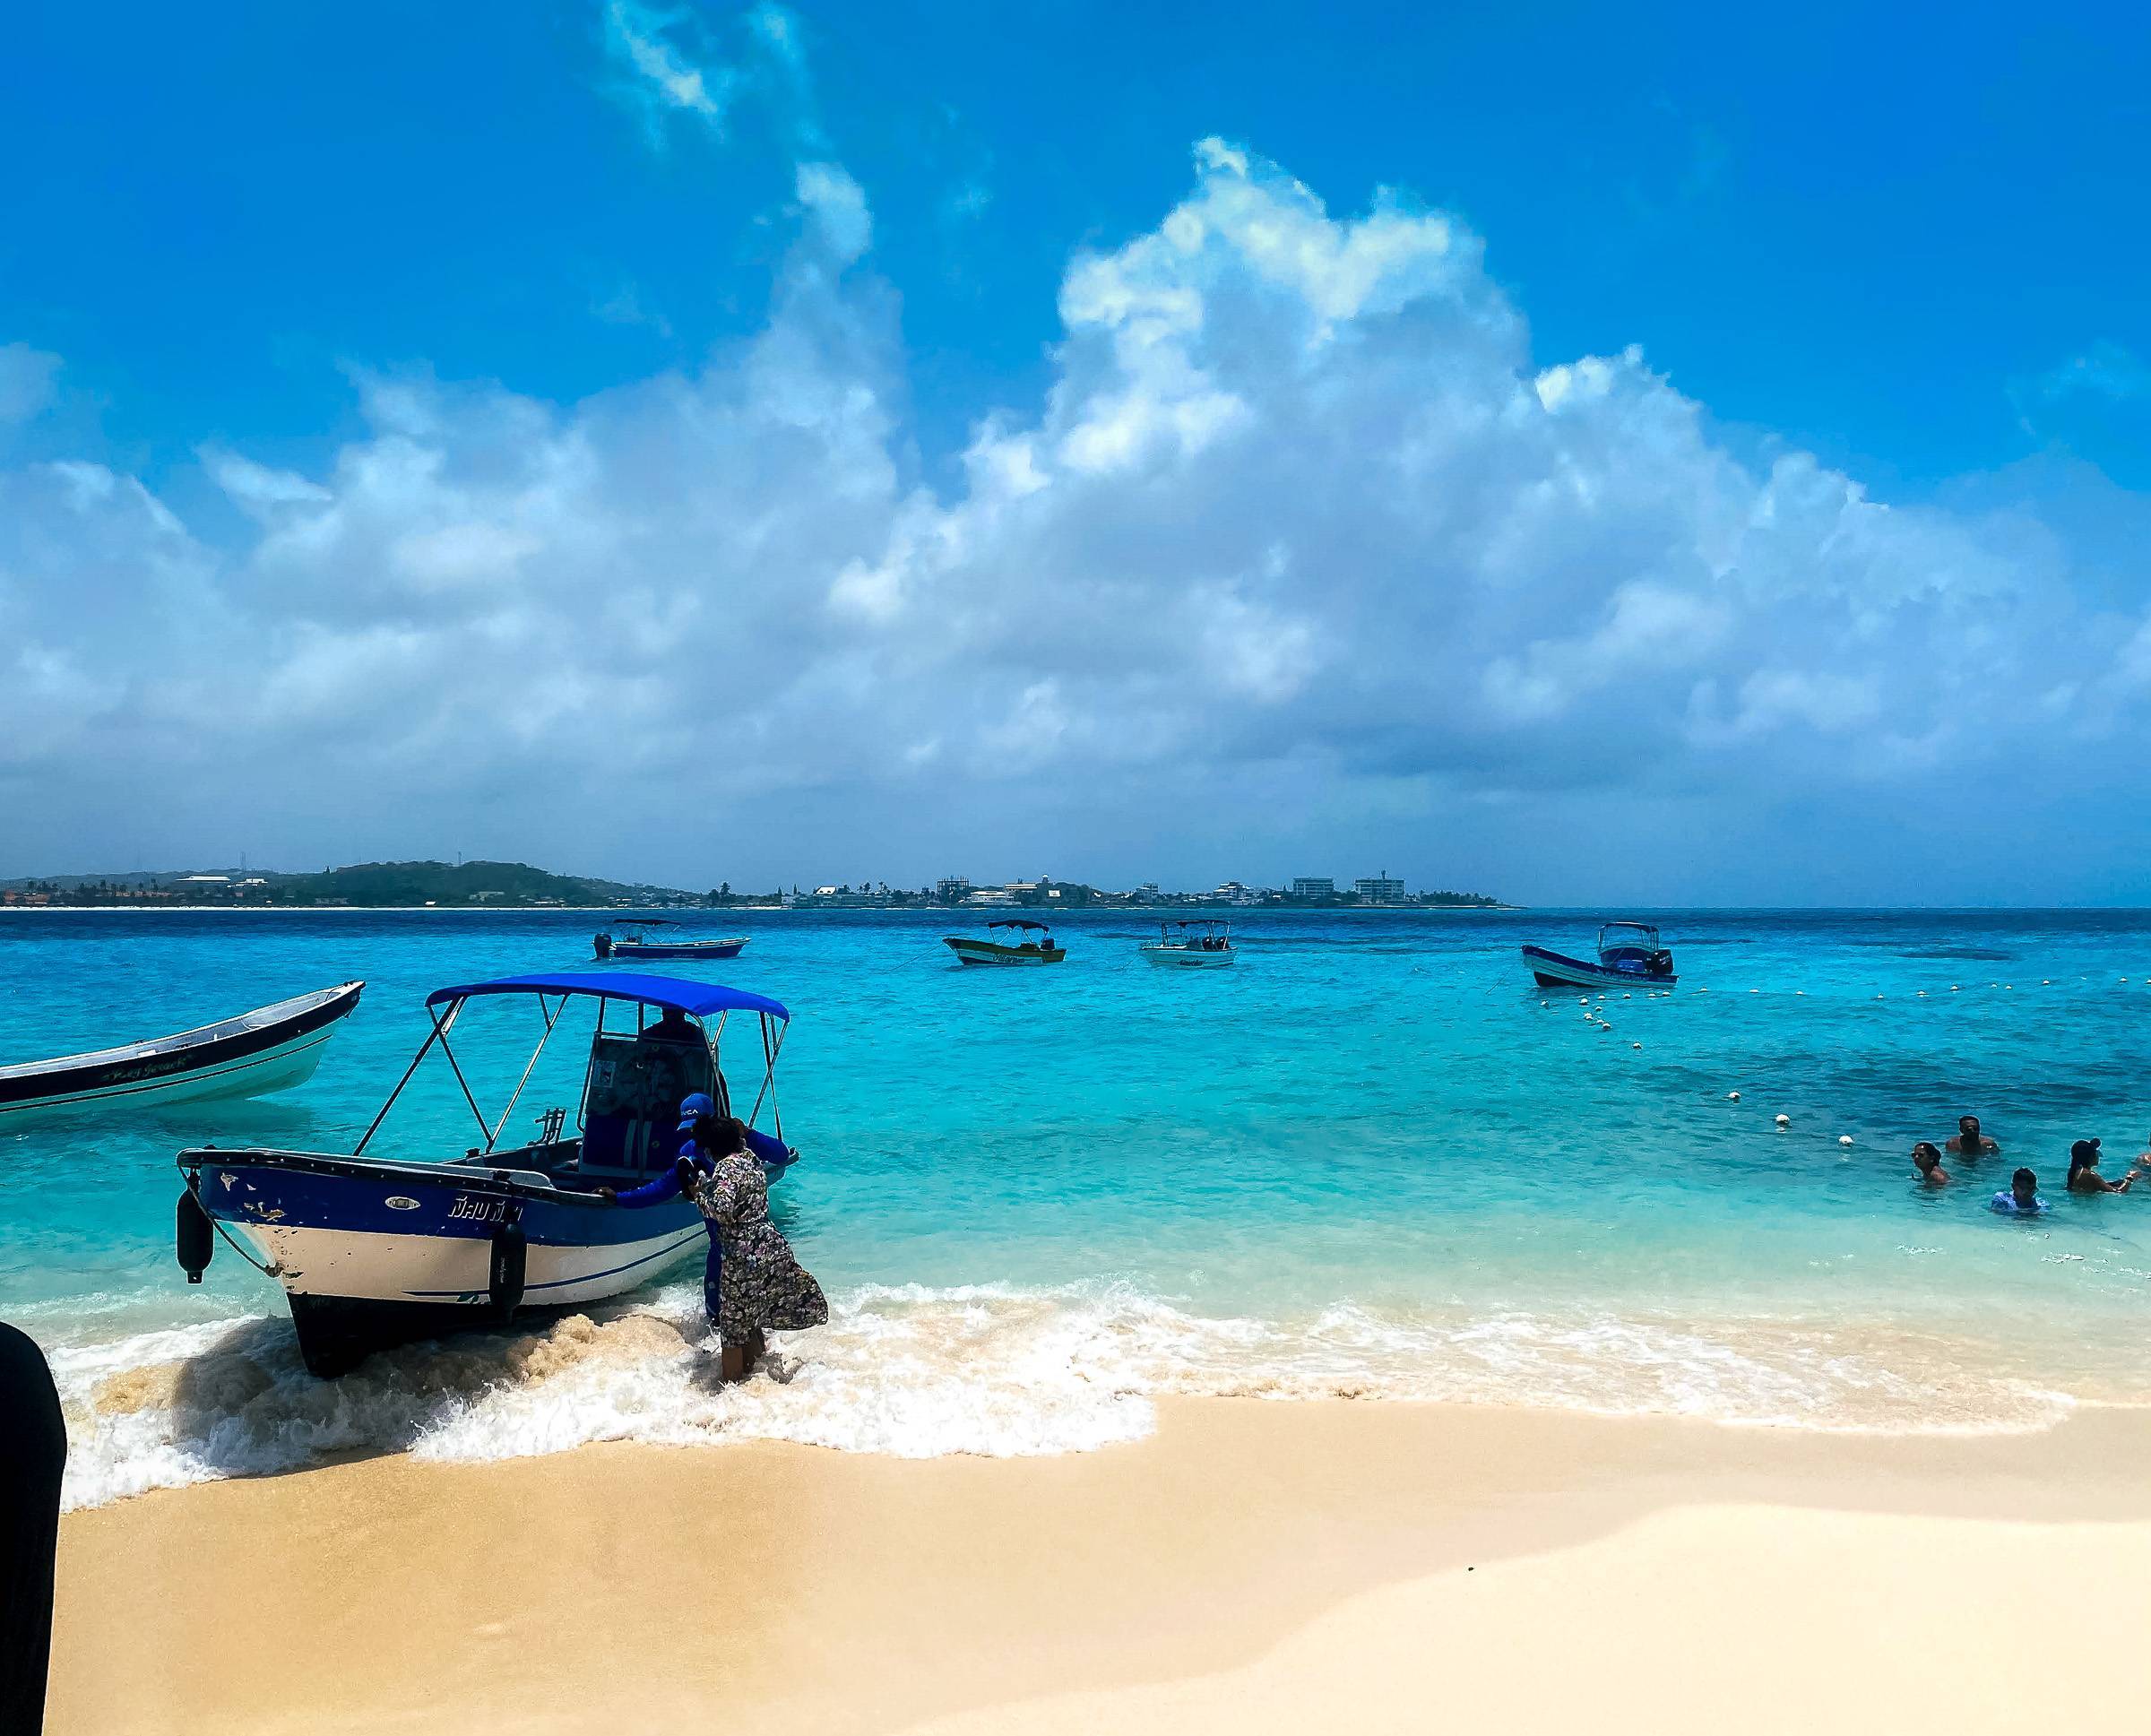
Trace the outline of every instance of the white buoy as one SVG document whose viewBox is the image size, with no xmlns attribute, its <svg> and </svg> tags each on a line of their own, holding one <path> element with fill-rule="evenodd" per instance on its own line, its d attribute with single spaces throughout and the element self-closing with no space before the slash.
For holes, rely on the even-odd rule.
<svg viewBox="0 0 2151 1736">
<path fill-rule="evenodd" d="M 1741 1093 L 1738 1090 L 1727 1093 L 1727 1101 L 1740 1101 Z"/>
<path fill-rule="evenodd" d="M 1780 1129 L 1789 1127 L 1790 1124 L 1789 1115 L 1781 1112 L 1775 1117 L 1775 1124 Z"/>
<path fill-rule="evenodd" d="M 1853 1145 L 1854 1142 L 1851 1135 L 1839 1136 L 1839 1143 L 1841 1146 L 1849 1147 Z"/>
<path fill-rule="evenodd" d="M 1632 1043 L 1632 1048 L 1636 1049 L 1641 1049 L 1643 1046 L 1640 1041 L 1636 1041 Z"/>
</svg>

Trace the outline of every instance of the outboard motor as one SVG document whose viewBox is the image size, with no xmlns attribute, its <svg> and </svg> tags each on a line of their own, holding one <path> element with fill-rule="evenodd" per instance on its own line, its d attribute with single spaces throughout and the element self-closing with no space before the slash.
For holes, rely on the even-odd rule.
<svg viewBox="0 0 2151 1736">
<path fill-rule="evenodd" d="M 517 1213 L 496 1227 L 491 1241 L 488 1279 L 488 1299 L 498 1318 L 504 1323 L 511 1319 L 524 1294 L 527 1266 L 527 1238 L 518 1223 L 519 1209 L 511 1205 L 510 1212 Z"/>
<path fill-rule="evenodd" d="M 1661 948 L 1649 954 L 1646 959 L 1646 969 L 1652 975 L 1670 975 L 1674 965 L 1671 950 Z"/>
<path fill-rule="evenodd" d="M 212 1222 L 191 1182 L 177 1201 L 176 1217 L 176 1256 L 190 1283 L 199 1283 L 213 1256 L 214 1236 Z"/>
<path fill-rule="evenodd" d="M 612 937 L 609 932 L 600 931 L 593 938 L 594 957 L 598 960 L 602 961 L 608 959 L 611 954 L 613 945 Z"/>
</svg>

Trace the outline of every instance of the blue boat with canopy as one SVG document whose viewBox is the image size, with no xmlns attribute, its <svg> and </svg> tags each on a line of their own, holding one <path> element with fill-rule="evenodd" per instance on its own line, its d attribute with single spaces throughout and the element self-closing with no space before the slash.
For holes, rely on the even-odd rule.
<svg viewBox="0 0 2151 1736">
<path fill-rule="evenodd" d="M 660 976 L 587 971 L 512 977 L 438 989 L 427 998 L 428 1036 L 350 1153 L 202 1146 L 178 1154 L 186 1182 L 177 1207 L 177 1256 L 190 1283 L 199 1282 L 220 1239 L 283 1287 L 307 1369 L 333 1377 L 383 1346 L 590 1305 L 658 1278 L 704 1245 L 700 1213 L 686 1199 L 623 1209 L 614 1197 L 672 1166 L 679 1149 L 678 1105 L 698 1091 L 748 1126 L 747 1144 L 774 1179 L 798 1156 L 784 1140 L 774 1076 L 790 1015 L 778 1000 L 733 988 Z M 478 1141 L 445 1162 L 369 1157 L 367 1148 L 422 1064 L 436 1049 L 475 1125 Z M 505 1104 L 488 1119 L 451 1040 L 469 1007 L 513 999 L 536 1007 L 541 1030 Z M 510 1120 L 567 1007 L 595 1000 L 596 1015 L 577 1102 L 539 1112 L 532 1137 L 503 1144 Z M 739 1106 L 724 1074 L 721 1050 L 728 1022 L 756 1033 L 760 1076 L 750 1104 Z"/>
<path fill-rule="evenodd" d="M 1672 987 L 1678 981 L 1672 952 L 1662 946 L 1658 928 L 1649 924 L 1626 920 L 1606 922 L 1598 932 L 1598 959 L 1594 963 L 1528 944 L 1521 948 L 1525 965 L 1539 987 L 1618 988 L 1631 990 L 1639 985 L 1654 989 Z"/>
</svg>

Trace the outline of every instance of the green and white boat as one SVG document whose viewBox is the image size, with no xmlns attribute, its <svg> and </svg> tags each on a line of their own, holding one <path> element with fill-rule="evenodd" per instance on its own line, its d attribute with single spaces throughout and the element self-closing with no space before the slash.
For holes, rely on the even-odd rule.
<svg viewBox="0 0 2151 1736">
<path fill-rule="evenodd" d="M 964 965 L 1037 965 L 1059 963 L 1066 958 L 1065 949 L 1055 944 L 1045 923 L 1025 919 L 997 920 L 988 924 L 989 938 L 981 940 L 958 936 L 945 937 L 945 942 Z M 1006 941 L 990 938 L 995 930 L 1011 930 L 1037 937 Z"/>
</svg>

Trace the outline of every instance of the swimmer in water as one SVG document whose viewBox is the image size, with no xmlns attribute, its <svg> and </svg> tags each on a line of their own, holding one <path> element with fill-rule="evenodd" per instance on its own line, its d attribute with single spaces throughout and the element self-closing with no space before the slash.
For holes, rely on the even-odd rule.
<svg viewBox="0 0 2151 1736">
<path fill-rule="evenodd" d="M 2133 1166 L 2119 1182 L 2110 1181 L 2098 1172 L 2100 1139 L 2077 1140 L 2071 1146 L 2067 1188 L 2069 1191 L 2084 1194 L 2117 1194 L 2128 1191 L 2138 1171 Z"/>
<path fill-rule="evenodd" d="M 2013 1172 L 2010 1189 L 1995 1193 L 1990 1200 L 1990 1209 L 1999 1213 L 2019 1215 L 2036 1215 L 2044 1213 L 2049 1208 L 2037 1193 L 2037 1177 L 2029 1168 L 2019 1168 Z"/>
<path fill-rule="evenodd" d="M 1948 1171 L 1941 1166 L 1942 1153 L 1932 1142 L 1920 1141 L 1913 1147 L 1911 1155 L 1921 1181 L 1930 1186 L 1945 1185 L 1952 1179 Z"/>
<path fill-rule="evenodd" d="M 1998 1142 L 1983 1134 L 1979 1118 L 1974 1115 L 1965 1115 L 1959 1118 L 1959 1133 L 1947 1140 L 1946 1151 L 1971 1157 L 1995 1154 L 2000 1150 Z"/>
</svg>

